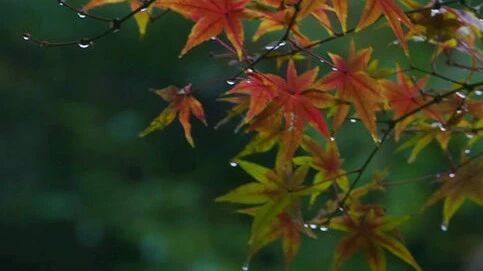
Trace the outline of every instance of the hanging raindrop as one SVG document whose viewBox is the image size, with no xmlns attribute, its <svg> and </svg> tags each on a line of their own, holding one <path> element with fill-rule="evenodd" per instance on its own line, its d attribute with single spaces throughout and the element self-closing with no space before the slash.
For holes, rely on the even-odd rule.
<svg viewBox="0 0 483 271">
<path fill-rule="evenodd" d="M 26 41 L 29 41 L 31 38 L 31 34 L 29 33 L 25 33 L 22 35 L 22 39 Z"/>
<path fill-rule="evenodd" d="M 92 41 L 85 39 L 81 40 L 80 40 L 78 44 L 79 47 L 83 49 L 89 48 L 93 43 Z"/>
<path fill-rule="evenodd" d="M 58 4 L 61 6 L 64 6 L 65 4 L 65 0 L 58 0 Z"/>
<path fill-rule="evenodd" d="M 238 165 L 238 163 L 234 161 L 230 161 L 232 162 L 229 162 L 229 165 L 232 167 L 237 167 Z"/>
<path fill-rule="evenodd" d="M 235 85 L 236 81 L 235 83 L 235 80 L 233 80 L 229 79 L 231 80 L 226 80 L 226 83 L 231 86 L 231 85 Z"/>
<path fill-rule="evenodd" d="M 348 120 L 352 123 L 357 123 L 357 120 L 353 118 L 351 118 Z"/>
<path fill-rule="evenodd" d="M 466 99 L 466 97 L 463 93 L 459 92 L 454 93 L 459 97 L 463 99 Z"/>
<path fill-rule="evenodd" d="M 83 19 L 87 17 L 87 15 L 83 12 L 78 12 L 77 14 L 79 18 Z"/>
<path fill-rule="evenodd" d="M 324 226 L 320 226 L 320 228 L 319 229 L 324 232 L 327 232 L 328 231 L 328 227 Z"/>
<path fill-rule="evenodd" d="M 122 22 L 121 23 L 120 19 L 116 18 L 117 19 L 113 19 L 110 23 L 110 28 L 112 29 L 113 33 L 116 33 L 120 31 Z"/>
<path fill-rule="evenodd" d="M 441 227 L 440 225 L 441 230 L 446 232 L 448 230 L 448 226 L 447 225 L 443 223 L 442 225 L 441 223 Z"/>
</svg>

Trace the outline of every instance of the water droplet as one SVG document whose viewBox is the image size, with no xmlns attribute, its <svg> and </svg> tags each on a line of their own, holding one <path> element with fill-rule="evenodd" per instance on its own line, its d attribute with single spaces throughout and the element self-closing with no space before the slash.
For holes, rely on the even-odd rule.
<svg viewBox="0 0 483 271">
<path fill-rule="evenodd" d="M 280 41 L 282 42 L 273 42 L 265 46 L 265 49 L 270 51 L 271 50 L 276 50 L 286 45 L 286 42 L 284 41 Z"/>
<path fill-rule="evenodd" d="M 348 120 L 352 123 L 357 123 L 357 120 L 353 118 L 351 118 Z"/>
<path fill-rule="evenodd" d="M 252 73 L 255 71 L 253 69 L 249 68 L 247 68 L 245 72 L 248 73 Z"/>
<path fill-rule="evenodd" d="M 87 17 L 87 15 L 83 12 L 78 12 L 77 14 L 79 18 L 83 19 Z"/>
<path fill-rule="evenodd" d="M 441 10 L 439 9 L 431 9 L 431 15 L 432 17 L 437 15 L 441 13 Z"/>
<path fill-rule="evenodd" d="M 337 209 L 341 212 L 344 212 L 346 210 L 342 207 L 340 207 Z"/>
<path fill-rule="evenodd" d="M 459 92 L 454 93 L 459 97 L 463 99 L 466 99 L 466 97 L 463 93 Z"/>
<path fill-rule="evenodd" d="M 236 81 L 234 80 L 226 80 L 226 83 L 229 85 L 235 85 L 236 83 Z"/>
<path fill-rule="evenodd" d="M 469 139 L 473 138 L 474 136 L 474 134 L 472 133 L 465 133 L 465 136 Z"/>
<path fill-rule="evenodd" d="M 454 172 L 450 172 L 448 175 L 449 178 L 453 178 L 457 176 L 456 175 Z"/>
<path fill-rule="evenodd" d="M 480 96 L 483 94 L 483 91 L 477 90 L 473 93 L 475 93 L 475 95 Z"/>
<path fill-rule="evenodd" d="M 113 19 L 110 23 L 110 28 L 113 29 L 113 33 L 116 33 L 120 31 L 122 22 L 121 21 L 120 19 L 116 18 L 117 19 Z"/>
<path fill-rule="evenodd" d="M 241 268 L 242 271 L 248 271 L 249 270 L 249 266 L 247 265 L 243 265 Z"/>
<path fill-rule="evenodd" d="M 335 141 L 335 137 L 330 137 L 330 141 L 333 141 L 331 142 Z"/>
<path fill-rule="evenodd" d="M 22 35 L 22 39 L 26 41 L 29 41 L 31 38 L 31 34 L 29 33 L 25 33 Z"/>
<path fill-rule="evenodd" d="M 335 67 L 331 67 L 331 70 L 334 71 L 339 71 L 339 69 Z"/>
<path fill-rule="evenodd" d="M 412 36 L 411 39 L 412 41 L 417 42 L 422 42 L 426 41 L 426 37 L 418 35 L 416 36 Z"/>
<path fill-rule="evenodd" d="M 327 232 L 329 230 L 328 227 L 324 226 L 320 226 L 319 229 L 324 232 Z"/>
<path fill-rule="evenodd" d="M 448 130 L 442 125 L 439 127 L 440 131 L 445 132 Z"/>
<path fill-rule="evenodd" d="M 312 229 L 317 229 L 317 225 L 313 224 L 311 224 L 308 226 Z"/>
<path fill-rule="evenodd" d="M 308 228 L 310 226 L 307 224 L 302 225 L 305 227 L 303 228 Z"/>
<path fill-rule="evenodd" d="M 89 40 L 83 39 L 84 40 L 80 40 L 78 44 L 79 47 L 83 49 L 89 48 L 93 43 L 93 42 Z"/>
<path fill-rule="evenodd" d="M 441 227 L 440 225 L 441 230 L 446 232 L 448 230 L 448 226 L 447 225 L 443 223 L 442 225 L 441 223 Z"/>
<path fill-rule="evenodd" d="M 65 4 L 65 0 L 58 0 L 58 4 L 61 6 L 64 6 Z"/>
<path fill-rule="evenodd" d="M 456 111 L 457 114 L 462 114 L 463 112 L 463 111 L 459 109 L 457 110 Z"/>
<path fill-rule="evenodd" d="M 466 154 L 470 154 L 471 152 L 471 150 L 469 149 L 465 149 L 464 152 Z"/>
<path fill-rule="evenodd" d="M 234 161 L 232 161 L 228 164 L 232 167 L 237 167 L 238 165 L 238 163 Z"/>
</svg>

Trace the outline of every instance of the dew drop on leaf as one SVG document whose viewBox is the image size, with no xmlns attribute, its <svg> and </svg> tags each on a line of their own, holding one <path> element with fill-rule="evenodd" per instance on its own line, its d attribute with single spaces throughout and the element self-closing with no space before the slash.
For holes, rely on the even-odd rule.
<svg viewBox="0 0 483 271">
<path fill-rule="evenodd" d="M 231 86 L 231 85 L 235 85 L 236 82 L 233 80 L 227 80 L 226 83 Z"/>
<path fill-rule="evenodd" d="M 353 118 L 351 118 L 348 120 L 352 123 L 357 123 L 357 120 Z"/>
<path fill-rule="evenodd" d="M 58 4 L 61 6 L 64 6 L 65 4 L 65 0 L 58 0 Z"/>
<path fill-rule="evenodd" d="M 313 224 L 311 224 L 308 226 L 312 229 L 317 229 L 317 225 Z"/>
<path fill-rule="evenodd" d="M 238 163 L 233 161 L 232 161 L 228 164 L 232 167 L 237 167 L 238 165 Z"/>
<path fill-rule="evenodd" d="M 324 226 L 320 226 L 319 229 L 324 232 L 327 232 L 328 231 L 328 227 Z"/>
</svg>

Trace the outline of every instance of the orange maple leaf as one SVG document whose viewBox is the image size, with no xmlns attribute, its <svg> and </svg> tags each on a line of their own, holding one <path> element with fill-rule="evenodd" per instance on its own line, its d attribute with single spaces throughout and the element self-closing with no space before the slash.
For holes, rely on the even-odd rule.
<svg viewBox="0 0 483 271">
<path fill-rule="evenodd" d="M 315 82 L 318 72 L 318 68 L 312 69 L 300 75 L 297 74 L 294 62 L 290 59 L 287 70 L 286 79 L 273 74 L 254 73 L 250 73 L 247 79 L 242 81 L 230 91 L 227 94 L 240 93 L 250 94 L 251 100 L 246 120 L 247 124 L 253 117 L 257 123 L 267 118 L 273 118 L 274 114 L 281 114 L 284 120 L 284 128 L 289 131 L 303 131 L 304 126 L 307 122 L 312 125 L 322 134 L 327 137 L 331 137 L 323 116 L 319 109 L 327 105 L 332 98 L 329 94 L 318 89 Z"/>
<path fill-rule="evenodd" d="M 452 172 L 443 178 L 441 187 L 432 196 L 423 207 L 425 208 L 434 204 L 444 199 L 443 220 L 442 229 L 447 230 L 450 220 L 457 211 L 467 199 L 468 199 L 480 205 L 483 205 L 483 159 L 479 158 L 468 162 L 468 163 L 455 172 Z"/>
<path fill-rule="evenodd" d="M 162 111 L 158 117 L 153 120 L 147 128 L 140 133 L 140 136 L 143 137 L 157 130 L 161 130 L 168 126 L 176 117 L 178 115 L 179 120 L 184 130 L 185 138 L 193 148 L 194 146 L 194 142 L 191 133 L 190 115 L 192 114 L 204 124 L 207 125 L 202 105 L 196 98 L 192 96 L 192 85 L 190 84 L 179 90 L 176 86 L 171 86 L 161 89 L 155 91 L 156 94 L 169 103 L 168 107 Z"/>
<path fill-rule="evenodd" d="M 347 191 L 349 188 L 349 184 L 347 176 L 344 176 L 345 172 L 342 168 L 343 161 L 340 156 L 337 146 L 335 142 L 328 142 L 324 149 L 311 138 L 307 136 L 302 140 L 302 148 L 312 156 L 299 156 L 294 158 L 294 163 L 300 165 L 307 164 L 318 171 L 314 178 L 314 185 L 318 184 L 319 185 L 324 182 L 327 182 L 331 184 L 337 184 L 343 191 Z M 313 193 L 310 202 L 312 205 L 320 193 Z"/>
<path fill-rule="evenodd" d="M 334 270 L 338 269 L 342 263 L 352 256 L 357 250 L 362 250 L 372 271 L 382 271 L 386 270 L 386 263 L 384 249 L 401 259 L 410 265 L 416 270 L 420 271 L 422 270 L 406 247 L 402 244 L 397 235 L 396 227 L 408 218 L 406 217 L 399 218 L 386 216 L 380 212 L 379 208 L 374 209 L 370 208 L 368 212 L 350 212 L 342 217 L 338 217 L 332 220 L 330 227 L 337 230 L 343 231 L 349 233 L 340 242 L 336 250 Z"/>
<path fill-rule="evenodd" d="M 356 29 L 358 31 L 372 24 L 383 14 L 386 18 L 389 24 L 403 48 L 406 54 L 408 54 L 408 48 L 404 32 L 401 25 L 402 24 L 406 25 L 408 28 L 412 28 L 412 24 L 410 20 L 406 15 L 396 3 L 395 0 L 367 0 L 362 14 Z"/>
<path fill-rule="evenodd" d="M 403 73 L 398 65 L 396 72 L 397 74 L 397 83 L 391 81 L 385 80 L 381 83 L 385 91 L 385 95 L 391 108 L 394 112 L 394 119 L 396 120 L 402 117 L 427 103 L 429 99 L 421 93 L 426 85 L 429 78 L 427 75 L 414 83 L 409 77 Z M 400 134 L 409 123 L 413 122 L 416 117 L 416 113 L 398 122 L 395 127 L 395 136 L 397 141 L 400 137 Z M 422 109 L 424 113 L 431 118 L 442 121 L 442 119 L 437 112 L 430 107 Z"/>
<path fill-rule="evenodd" d="M 236 51 L 238 58 L 242 59 L 243 55 L 244 29 L 241 21 L 245 16 L 244 8 L 251 0 L 174 0 L 167 1 L 166 5 L 172 10 L 196 22 L 192 29 L 185 46 L 182 50 L 180 57 L 185 54 L 194 47 L 211 38 L 215 37 L 224 32 Z"/>
<path fill-rule="evenodd" d="M 370 76 L 366 70 L 372 52 L 372 48 L 367 48 L 357 51 L 353 42 L 351 45 L 348 59 L 344 60 L 341 56 L 333 54 L 329 54 L 334 64 L 333 71 L 324 77 L 320 83 L 320 88 L 331 89 L 336 89 L 341 99 L 346 100 L 354 104 L 356 110 L 358 115 L 371 134 L 374 140 L 378 141 L 376 119 L 375 112 L 379 110 L 378 104 L 382 102 L 383 98 L 378 81 Z M 346 118 L 348 111 L 348 107 L 344 105 L 338 107 L 339 113 L 336 113 L 338 122 Z"/>
<path fill-rule="evenodd" d="M 312 16 L 331 34 L 334 32 L 329 18 L 326 13 L 332 8 L 325 4 L 326 0 L 306 0 L 302 1 L 294 0 L 287 1 L 277 0 L 265 0 L 260 3 L 273 7 L 278 7 L 278 10 L 274 11 L 265 8 L 249 10 L 248 12 L 252 17 L 261 19 L 261 22 L 256 32 L 253 37 L 253 40 L 256 41 L 262 36 L 270 32 L 286 29 L 290 27 L 295 40 L 301 45 L 310 44 L 310 39 L 301 33 L 297 24 L 306 17 L 310 15 Z"/>
</svg>

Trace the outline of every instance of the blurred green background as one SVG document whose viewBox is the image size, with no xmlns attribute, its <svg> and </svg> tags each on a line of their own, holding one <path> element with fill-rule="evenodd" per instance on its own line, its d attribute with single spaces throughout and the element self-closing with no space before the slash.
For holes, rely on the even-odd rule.
<svg viewBox="0 0 483 271">
<path fill-rule="evenodd" d="M 52 0 L 34 1 L 1 0 L 0 20 L 0 196 L 0 270 L 151 270 L 210 271 L 239 270 L 244 260 L 250 227 L 248 218 L 234 213 L 236 206 L 214 203 L 214 198 L 247 181 L 248 177 L 240 169 L 229 167 L 229 161 L 249 139 L 248 135 L 233 134 L 234 122 L 215 131 L 213 126 L 229 107 L 214 100 L 228 88 L 223 79 L 231 76 L 238 68 L 226 64 L 227 60 L 210 58 L 209 52 L 223 53 L 223 49 L 211 41 L 191 51 L 183 60 L 177 57 L 193 24 L 172 13 L 150 25 L 145 39 L 139 40 L 134 20 L 126 23 L 120 32 L 103 39 L 90 48 L 39 48 L 20 39 L 23 32 L 31 32 L 34 37 L 52 40 L 69 40 L 100 32 L 106 25 L 87 19 L 81 19 Z M 413 214 L 413 219 L 401 228 L 407 244 L 422 267 L 430 271 L 483 270 L 482 211 L 472 204 L 467 202 L 453 220 L 448 232 L 439 231 L 441 204 L 421 214 L 420 207 L 435 186 L 420 183 L 391 189 L 373 198 L 386 204 L 389 213 L 394 215 Z M 197 148 L 193 149 L 185 142 L 180 125 L 176 122 L 165 131 L 141 139 L 136 136 L 166 104 L 149 92 L 148 88 L 160 88 L 171 84 L 182 86 L 192 81 L 206 110 L 210 127 L 206 128 L 195 121 L 193 130 Z M 372 165 L 370 170 L 390 167 L 394 179 L 412 178 L 445 169 L 447 162 L 435 144 L 423 152 L 415 164 L 406 165 L 407 152 L 394 152 L 395 146 L 388 143 Z M 341 235 L 335 232 L 319 234 L 318 240 L 306 239 L 290 270 L 330 270 L 334 250 Z M 348 170 L 357 168 L 367 155 L 371 140 L 360 124 L 346 124 L 337 139 Z M 375 55 L 385 65 L 394 65 L 395 61 L 404 61 L 397 46 L 391 44 L 394 37 L 387 28 L 377 28 L 357 37 L 358 46 L 375 46 Z M 281 248 L 278 241 L 260 253 L 251 265 L 251 270 L 284 270 Z M 129 11 L 127 3 L 96 11 L 107 16 L 121 16 Z M 325 45 L 318 50 L 345 53 L 349 38 Z M 362 256 L 357 254 L 342 270 L 369 270 Z M 388 271 L 411 270 L 393 256 L 388 256 Z M 421 61 L 430 54 L 428 46 L 415 50 L 415 61 Z M 308 28 L 315 38 L 325 38 L 325 32 L 309 24 Z M 261 48 L 276 38 L 275 34 L 248 48 Z M 248 25 L 247 35 L 254 32 L 254 25 Z M 71 1 L 77 6 L 84 1 Z M 271 69 L 272 62 L 263 68 Z"/>
</svg>

